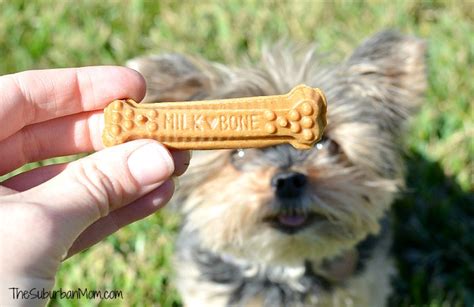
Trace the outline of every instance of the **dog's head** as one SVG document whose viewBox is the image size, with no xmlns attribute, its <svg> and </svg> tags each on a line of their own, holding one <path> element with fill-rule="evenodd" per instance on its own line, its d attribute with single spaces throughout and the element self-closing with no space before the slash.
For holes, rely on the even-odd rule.
<svg viewBox="0 0 474 307">
<path fill-rule="evenodd" d="M 259 149 L 226 150 L 194 154 L 190 169 L 181 181 L 179 205 L 185 217 L 185 232 L 197 232 L 204 247 L 257 261 L 279 263 L 301 262 L 303 258 L 316 260 L 335 255 L 353 246 L 368 235 L 379 232 L 379 221 L 391 204 L 396 193 L 403 184 L 403 169 L 399 152 L 399 137 L 406 119 L 415 111 L 419 98 L 426 86 L 424 60 L 424 43 L 416 38 L 389 32 L 382 32 L 365 42 L 342 64 L 328 68 L 321 66 L 312 48 L 305 51 L 280 45 L 264 53 L 262 63 L 252 68 L 231 68 L 174 54 L 133 60 L 129 65 L 143 73 L 149 84 L 147 99 L 153 101 L 241 97 L 245 96 L 283 94 L 299 83 L 320 88 L 326 93 L 328 104 L 328 125 L 321 141 L 310 150 L 301 151 L 285 145 Z"/>
</svg>

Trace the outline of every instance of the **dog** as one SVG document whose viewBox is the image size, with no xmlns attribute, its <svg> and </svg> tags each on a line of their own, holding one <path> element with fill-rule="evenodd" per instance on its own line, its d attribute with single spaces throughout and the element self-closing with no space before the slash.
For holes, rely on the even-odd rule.
<svg viewBox="0 0 474 307">
<path fill-rule="evenodd" d="M 126 64 L 141 73 L 147 81 L 147 92 L 144 102 L 203 100 L 284 94 L 299 83 L 322 89 L 328 100 L 327 125 L 322 138 L 312 149 L 299 151 L 286 144 L 259 149 L 247 149 L 195 152 L 188 172 L 181 180 L 176 202 L 183 217 L 183 224 L 177 242 L 175 260 L 177 275 L 177 286 L 186 306 L 384 306 L 391 292 L 391 279 L 396 272 L 390 256 L 390 205 L 404 186 L 404 175 L 400 141 L 408 119 L 416 113 L 427 85 L 425 66 L 425 41 L 389 30 L 376 34 L 362 43 L 346 60 L 339 64 L 327 65 L 312 47 L 301 47 L 280 42 L 273 47 L 264 49 L 260 63 L 242 68 L 230 67 L 198 58 L 172 53 L 135 58 Z"/>
</svg>

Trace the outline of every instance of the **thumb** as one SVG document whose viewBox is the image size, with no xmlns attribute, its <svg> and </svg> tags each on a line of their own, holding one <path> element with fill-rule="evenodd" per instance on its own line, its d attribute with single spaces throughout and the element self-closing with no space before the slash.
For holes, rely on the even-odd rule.
<svg viewBox="0 0 474 307">
<path fill-rule="evenodd" d="M 174 170 L 173 158 L 168 150 L 162 145 L 155 141 L 149 140 L 137 140 L 100 151 L 70 164 L 59 175 L 40 185 L 21 194 L 24 199 L 34 199 L 35 203 L 39 203 L 48 208 L 55 220 L 56 227 L 61 230 L 60 239 L 63 251 L 68 249 L 80 233 L 93 223 L 110 212 L 126 205 L 157 188 L 173 174 Z"/>
</svg>

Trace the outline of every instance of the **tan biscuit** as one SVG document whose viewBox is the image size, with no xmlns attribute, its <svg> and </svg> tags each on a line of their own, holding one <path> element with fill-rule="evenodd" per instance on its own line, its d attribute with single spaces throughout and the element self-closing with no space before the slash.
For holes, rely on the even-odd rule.
<svg viewBox="0 0 474 307">
<path fill-rule="evenodd" d="M 280 144 L 288 143 L 299 149 L 307 149 L 320 139 L 326 124 L 326 102 L 325 97 L 321 90 L 312 88 L 304 85 L 299 85 L 286 95 L 254 97 L 232 99 L 146 104 L 138 104 L 132 100 L 117 100 L 105 107 L 105 127 L 102 138 L 105 146 L 111 146 L 135 139 L 148 138 L 158 140 L 170 148 L 181 149 L 213 149 L 236 148 L 263 147 Z"/>
</svg>

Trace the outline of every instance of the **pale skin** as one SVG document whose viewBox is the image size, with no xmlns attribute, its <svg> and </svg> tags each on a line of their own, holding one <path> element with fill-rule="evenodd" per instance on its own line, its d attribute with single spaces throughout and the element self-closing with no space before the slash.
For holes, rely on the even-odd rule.
<svg viewBox="0 0 474 307">
<path fill-rule="evenodd" d="M 122 67 L 102 66 L 84 68 L 30 71 L 0 77 L 0 175 L 5 174 L 29 162 L 54 157 L 87 152 L 96 152 L 86 157 L 70 163 L 42 167 L 16 176 L 0 183 L 0 304 L 44 304 L 45 301 L 23 301 L 12 300 L 10 287 L 52 289 L 57 271 L 63 260 L 89 247 L 124 226 L 152 214 L 168 202 L 174 191 L 173 177 L 181 175 L 186 170 L 190 157 L 188 152 L 171 152 L 154 140 L 139 140 L 104 149 L 101 140 L 103 121 L 102 109 L 114 99 L 129 98 L 140 101 L 145 93 L 145 81 L 136 71 Z"/>
</svg>

